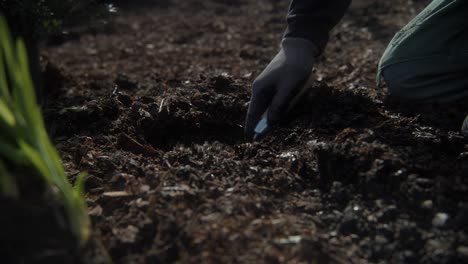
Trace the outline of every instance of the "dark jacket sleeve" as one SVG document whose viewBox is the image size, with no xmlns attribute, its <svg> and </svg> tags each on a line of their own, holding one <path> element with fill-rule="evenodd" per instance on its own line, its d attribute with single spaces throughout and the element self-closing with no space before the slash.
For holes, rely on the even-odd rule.
<svg viewBox="0 0 468 264">
<path fill-rule="evenodd" d="M 351 0 L 292 0 L 289 10 L 287 18 L 288 27 L 285 33 L 284 37 L 294 37 L 307 39 L 313 42 L 317 47 L 321 53 L 325 47 L 329 37 L 329 33 L 334 26 L 340 21 L 350 4 Z"/>
</svg>

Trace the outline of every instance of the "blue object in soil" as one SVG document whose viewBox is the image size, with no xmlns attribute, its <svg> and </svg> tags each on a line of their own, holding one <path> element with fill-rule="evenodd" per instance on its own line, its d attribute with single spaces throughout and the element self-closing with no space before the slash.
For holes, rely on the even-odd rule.
<svg viewBox="0 0 468 264">
<path fill-rule="evenodd" d="M 265 117 L 261 119 L 255 128 L 254 132 L 256 133 L 254 134 L 260 135 L 267 131 L 268 125 L 267 118 Z"/>
</svg>

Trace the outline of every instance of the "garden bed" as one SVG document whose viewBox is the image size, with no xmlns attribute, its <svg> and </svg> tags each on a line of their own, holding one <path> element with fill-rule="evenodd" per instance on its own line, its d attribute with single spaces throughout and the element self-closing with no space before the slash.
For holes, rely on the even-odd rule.
<svg viewBox="0 0 468 264">
<path fill-rule="evenodd" d="M 45 76 L 47 87 L 55 87 L 48 95 L 45 111 L 48 128 L 72 178 L 83 170 L 89 173 L 86 183 L 87 200 L 96 235 L 100 238 L 116 263 L 222 263 L 226 262 L 275 263 L 308 261 L 312 263 L 374 263 L 390 261 L 397 263 L 460 263 L 468 260 L 468 241 L 466 230 L 468 215 L 468 149 L 458 131 L 468 109 L 466 102 L 448 106 L 420 106 L 387 98 L 384 89 L 376 88 L 374 79 L 379 58 L 393 34 L 423 8 L 425 1 L 357 1 L 333 33 L 326 51 L 315 69 L 317 96 L 306 100 L 296 109 L 295 115 L 261 141 L 250 143 L 243 138 L 243 125 L 252 81 L 276 52 L 285 24 L 284 19 L 288 1 L 264 0 L 221 1 L 217 0 L 171 0 L 157 5 L 125 6 L 106 28 L 98 30 L 75 29 L 74 37 L 44 48 L 43 64 L 49 63 Z"/>
</svg>

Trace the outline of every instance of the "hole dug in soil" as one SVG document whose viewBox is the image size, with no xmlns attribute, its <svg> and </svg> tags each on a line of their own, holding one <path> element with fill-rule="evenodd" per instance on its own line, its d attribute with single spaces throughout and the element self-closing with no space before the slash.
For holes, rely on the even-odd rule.
<svg viewBox="0 0 468 264">
<path fill-rule="evenodd" d="M 191 91 L 191 94 L 176 94 L 154 100 L 146 98 L 132 105 L 132 120 L 136 120 L 137 133 L 143 135 L 146 140 L 156 148 L 168 150 L 179 144 L 190 145 L 216 141 L 231 145 L 245 141 L 243 126 L 246 109 L 245 105 L 248 95 L 247 91 L 241 87 L 233 84 L 229 77 L 217 76 L 203 81 L 199 84 L 186 90 Z"/>
<path fill-rule="evenodd" d="M 184 116 L 172 116 L 166 112 L 158 116 L 153 127 L 148 132 L 145 137 L 155 148 L 170 149 L 178 144 L 183 144 L 185 145 L 216 141 L 227 144 L 233 145 L 243 141 L 244 137 L 243 128 L 241 125 L 225 120 L 218 120 L 214 119 L 201 122 L 194 122 L 191 119 Z"/>
</svg>

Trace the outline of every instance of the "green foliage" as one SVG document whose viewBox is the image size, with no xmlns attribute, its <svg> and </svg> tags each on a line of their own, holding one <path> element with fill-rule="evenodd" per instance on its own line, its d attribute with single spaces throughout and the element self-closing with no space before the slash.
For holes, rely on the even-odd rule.
<svg viewBox="0 0 468 264">
<path fill-rule="evenodd" d="M 51 189 L 56 190 L 55 193 L 63 203 L 71 230 L 78 239 L 83 243 L 88 240 L 90 233 L 90 223 L 83 194 L 83 176 L 78 177 L 75 189 L 70 183 L 67 178 L 59 156 L 48 136 L 45 127 L 40 108 L 36 101 L 35 92 L 29 72 L 27 54 L 22 40 L 13 41 L 4 18 L 0 16 L 0 131 L 2 131 L 0 135 L 0 194 L 16 199 L 21 199 L 20 189 L 16 178 L 20 175 L 25 178 L 38 177 Z"/>
<path fill-rule="evenodd" d="M 15 30 L 25 34 L 36 34 L 36 37 L 59 30 L 65 25 L 81 23 L 84 21 L 88 21 L 92 18 L 97 18 L 104 17 L 106 13 L 114 11 L 112 6 L 101 4 L 96 0 L 0 0 L 0 11 L 4 13 L 12 22 L 11 23 Z"/>
</svg>

